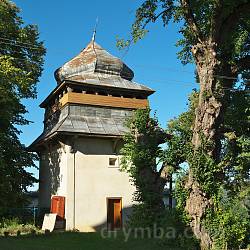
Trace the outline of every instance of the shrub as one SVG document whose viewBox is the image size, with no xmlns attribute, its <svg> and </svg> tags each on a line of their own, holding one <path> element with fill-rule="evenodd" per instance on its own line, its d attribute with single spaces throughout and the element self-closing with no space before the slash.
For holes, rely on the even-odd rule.
<svg viewBox="0 0 250 250">
<path fill-rule="evenodd" d="M 227 192 L 222 189 L 219 195 L 219 198 L 217 206 L 217 211 L 212 210 L 208 210 L 205 219 L 204 223 L 207 229 L 208 229 L 214 240 L 214 250 L 229 249 L 236 249 L 240 247 L 245 248 L 249 242 L 250 220 L 249 208 L 245 206 L 244 202 L 240 197 L 240 192 L 233 197 L 229 196 Z"/>
<path fill-rule="evenodd" d="M 18 218 L 8 219 L 3 218 L 0 223 L 0 235 L 6 235 L 4 236 L 13 235 L 17 235 L 17 236 L 21 234 L 34 234 L 40 230 L 33 225 L 31 224 L 21 224 L 19 219 Z M 8 234 L 8 235 L 5 234 L 9 233 Z"/>
<path fill-rule="evenodd" d="M 134 206 L 132 215 L 131 215 L 128 226 L 135 230 L 142 229 L 150 229 L 151 234 L 146 234 L 151 238 L 156 237 L 161 245 L 169 249 L 188 250 L 192 250 L 199 249 L 199 243 L 193 235 L 192 231 L 183 223 L 177 210 L 173 208 L 174 209 L 165 209 L 157 214 L 153 214 L 144 204 L 139 204 Z M 161 238 L 159 234 L 157 236 L 157 230 L 161 234 Z"/>
</svg>

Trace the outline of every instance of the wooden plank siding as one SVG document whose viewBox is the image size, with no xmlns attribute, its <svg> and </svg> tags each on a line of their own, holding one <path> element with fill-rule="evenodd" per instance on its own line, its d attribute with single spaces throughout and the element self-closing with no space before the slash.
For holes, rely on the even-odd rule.
<svg viewBox="0 0 250 250">
<path fill-rule="evenodd" d="M 128 108 L 131 109 L 146 108 L 150 105 L 147 99 L 143 99 L 127 98 L 108 96 L 89 94 L 71 92 L 64 94 L 64 96 L 60 99 L 60 103 L 62 107 L 68 103 L 94 105 L 110 107 Z"/>
</svg>

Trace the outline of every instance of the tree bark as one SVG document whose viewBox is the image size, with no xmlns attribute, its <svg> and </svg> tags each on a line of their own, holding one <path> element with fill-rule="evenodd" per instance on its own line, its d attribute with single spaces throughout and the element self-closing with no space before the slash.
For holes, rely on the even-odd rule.
<svg viewBox="0 0 250 250">
<path fill-rule="evenodd" d="M 205 149 L 205 153 L 211 157 L 215 162 L 219 162 L 221 149 L 220 138 L 220 132 L 219 127 L 223 120 L 223 115 L 226 105 L 227 99 L 225 90 L 221 80 L 216 77 L 220 72 L 224 70 L 222 63 L 218 58 L 216 52 L 216 47 L 215 43 L 207 41 L 206 43 L 200 43 L 193 47 L 192 50 L 193 55 L 196 61 L 197 71 L 200 83 L 200 89 L 198 107 L 196 108 L 194 128 L 193 129 L 193 138 L 192 140 L 194 148 L 194 158 L 200 146 L 206 144 Z M 189 190 L 189 196 L 186 202 L 186 210 L 192 219 L 191 226 L 196 237 L 201 240 L 201 249 L 211 249 L 213 242 L 209 234 L 201 223 L 207 209 L 213 206 L 211 198 L 205 193 L 203 191 L 200 184 L 195 179 L 193 175 L 192 165 L 189 172 L 189 177 L 185 187 Z M 227 82 L 227 88 L 232 87 L 232 79 Z M 218 178 L 222 178 L 221 173 L 218 173 Z"/>
<path fill-rule="evenodd" d="M 173 207 L 173 199 L 172 195 L 173 189 L 173 180 L 172 175 L 171 173 L 169 180 L 169 208 L 172 209 Z"/>
<path fill-rule="evenodd" d="M 153 159 L 152 162 L 148 162 L 146 163 L 138 169 L 138 174 L 140 178 L 134 181 L 137 187 L 137 190 L 144 190 L 143 194 L 140 195 L 146 195 L 143 197 L 141 197 L 144 202 L 157 214 L 164 208 L 163 195 L 163 191 L 167 181 L 169 180 L 170 175 L 168 166 L 164 164 L 158 172 L 157 169 L 156 159 Z M 155 128 L 154 133 L 154 141 L 156 145 L 159 145 L 166 142 L 171 136 L 163 130 L 159 128 Z M 147 145 L 150 140 L 152 140 L 151 135 L 140 134 L 135 128 L 134 134 L 135 138 L 135 142 L 144 146 Z M 149 194 L 150 198 L 147 197 Z"/>
<path fill-rule="evenodd" d="M 139 174 L 140 178 L 143 181 L 136 181 L 136 184 L 139 188 L 139 190 L 144 190 L 144 193 L 141 195 L 146 195 L 146 196 L 142 198 L 145 203 L 145 205 L 149 206 L 152 210 L 153 212 L 154 210 L 156 215 L 157 214 L 163 209 L 164 209 L 163 194 L 164 187 L 166 183 L 167 180 L 160 177 L 157 172 L 152 171 L 150 168 L 146 167 L 139 170 Z M 149 195 L 150 199 L 149 199 L 145 197 Z"/>
<path fill-rule="evenodd" d="M 220 81 L 214 76 L 219 75 L 220 70 L 219 70 L 221 62 L 217 59 L 215 45 L 213 42 L 206 44 L 199 44 L 193 47 L 192 51 L 195 58 L 196 59 L 197 71 L 199 77 L 200 85 L 200 90 L 198 107 L 196 109 L 195 121 L 193 135 L 193 144 L 195 149 L 198 149 L 201 145 L 203 136 L 205 140 L 209 145 L 207 149 L 207 154 L 217 160 L 219 156 L 218 148 L 220 149 L 218 132 L 217 132 L 222 120 L 222 116 L 224 92 L 223 86 L 220 85 Z"/>
<path fill-rule="evenodd" d="M 200 245 L 202 249 L 206 250 L 211 248 L 212 244 L 212 240 L 209 234 L 201 223 L 202 219 L 204 216 L 207 209 L 212 205 L 210 200 L 209 197 L 207 197 L 205 193 L 203 193 L 199 185 L 194 179 L 192 175 L 192 172 L 190 171 L 188 180 L 185 186 L 186 189 L 189 190 L 189 196 L 186 201 L 186 205 L 185 209 L 187 212 L 191 217 L 191 221 L 190 225 L 195 236 L 201 241 Z"/>
</svg>

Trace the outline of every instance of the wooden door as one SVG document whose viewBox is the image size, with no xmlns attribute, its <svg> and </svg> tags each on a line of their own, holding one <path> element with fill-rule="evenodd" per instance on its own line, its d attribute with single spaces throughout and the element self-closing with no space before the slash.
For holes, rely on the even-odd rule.
<svg viewBox="0 0 250 250">
<path fill-rule="evenodd" d="M 121 198 L 110 198 L 109 200 L 108 198 L 107 207 L 108 211 L 107 212 L 107 221 L 108 229 L 114 230 L 115 229 L 120 229 L 122 226 L 122 205 Z"/>
<path fill-rule="evenodd" d="M 53 196 L 51 200 L 51 208 L 50 212 L 52 213 L 56 213 L 59 219 L 64 219 L 65 209 L 65 197 L 61 196 Z"/>
</svg>

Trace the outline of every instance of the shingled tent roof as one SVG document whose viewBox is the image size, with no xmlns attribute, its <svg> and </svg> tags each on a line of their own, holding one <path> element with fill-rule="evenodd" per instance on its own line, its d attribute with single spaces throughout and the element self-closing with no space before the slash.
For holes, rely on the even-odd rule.
<svg viewBox="0 0 250 250">
<path fill-rule="evenodd" d="M 86 48 L 81 51 L 78 55 L 66 63 L 55 71 L 55 78 L 59 86 L 59 84 L 66 80 L 75 82 L 95 85 L 112 87 L 150 92 L 151 93 L 155 91 L 143 85 L 136 83 L 132 81 L 134 74 L 132 70 L 124 63 L 118 58 L 110 54 L 104 49 L 94 41 L 91 41 Z"/>
</svg>

